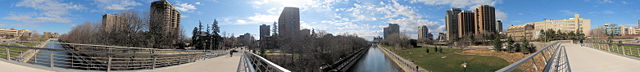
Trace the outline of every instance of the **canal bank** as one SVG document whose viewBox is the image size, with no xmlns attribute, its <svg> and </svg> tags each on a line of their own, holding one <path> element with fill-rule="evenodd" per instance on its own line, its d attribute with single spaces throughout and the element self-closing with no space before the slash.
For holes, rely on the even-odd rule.
<svg viewBox="0 0 640 72">
<path fill-rule="evenodd" d="M 423 67 L 418 67 L 417 65 L 412 62 L 401 57 L 392 52 L 380 45 L 376 45 L 379 49 L 380 50 L 384 53 L 385 56 L 391 60 L 394 64 L 405 72 L 428 72 L 427 70 L 422 68 Z"/>
</svg>

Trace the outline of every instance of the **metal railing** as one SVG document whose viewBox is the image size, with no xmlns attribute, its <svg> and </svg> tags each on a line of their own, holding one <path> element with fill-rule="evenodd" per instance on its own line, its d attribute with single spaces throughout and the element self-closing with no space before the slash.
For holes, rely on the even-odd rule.
<svg viewBox="0 0 640 72">
<path fill-rule="evenodd" d="M 564 46 L 561 46 L 561 43 L 557 42 L 555 42 L 551 44 L 546 46 L 542 49 L 537 51 L 522 59 L 499 70 L 495 71 L 498 72 L 510 72 L 516 70 L 520 70 L 523 72 L 541 72 L 556 71 L 554 72 L 562 71 L 566 71 L 571 72 L 568 59 L 566 54 L 566 50 Z"/>
<path fill-rule="evenodd" d="M 640 59 L 640 48 L 637 47 L 640 47 L 640 44 L 630 44 L 618 43 L 614 43 L 596 42 L 584 42 L 587 43 L 583 46 L 587 46 L 589 48 L 593 48 L 598 50 L 605 51 L 611 53 L 612 53 L 626 57 L 629 57 L 635 59 Z"/>
<path fill-rule="evenodd" d="M 23 49 L 39 50 L 30 60 L 26 61 L 26 63 L 39 65 L 40 66 L 48 67 L 52 69 L 61 69 L 84 70 L 96 70 L 103 71 L 120 70 L 118 71 L 127 70 L 137 70 L 152 69 L 171 66 L 189 63 L 194 62 L 227 54 L 227 51 L 223 50 L 210 50 L 206 51 L 202 50 L 188 50 L 166 49 L 150 49 L 144 50 L 130 49 L 122 48 L 122 49 L 98 46 L 85 44 L 81 44 L 61 43 L 76 48 L 84 48 L 82 49 L 70 49 L 66 48 L 60 49 L 56 49 L 48 47 L 44 48 L 36 47 L 16 46 L 10 45 L 0 45 L 0 48 L 4 49 L 5 53 L 0 53 L 0 55 L 6 56 L 6 59 L 12 62 L 21 62 L 22 57 L 16 57 L 18 53 L 23 53 L 18 50 Z M 105 49 L 103 50 L 95 50 L 97 49 Z"/>
<path fill-rule="evenodd" d="M 260 56 L 250 52 L 251 51 L 243 51 L 243 54 L 239 65 L 238 66 L 237 72 L 292 72 L 280 66 Z"/>
</svg>

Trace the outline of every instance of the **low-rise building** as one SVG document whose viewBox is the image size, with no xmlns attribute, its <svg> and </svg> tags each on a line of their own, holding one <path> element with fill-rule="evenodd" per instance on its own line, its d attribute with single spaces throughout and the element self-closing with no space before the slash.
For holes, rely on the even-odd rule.
<svg viewBox="0 0 640 72">
<path fill-rule="evenodd" d="M 509 26 L 507 32 L 508 30 L 507 35 L 508 37 L 512 37 L 515 41 L 519 41 L 522 40 L 526 38 L 527 40 L 531 40 L 535 39 L 533 38 L 535 34 L 534 35 L 535 30 L 534 25 L 533 23 L 526 23 L 528 24 L 520 25 L 513 25 Z"/>
</svg>

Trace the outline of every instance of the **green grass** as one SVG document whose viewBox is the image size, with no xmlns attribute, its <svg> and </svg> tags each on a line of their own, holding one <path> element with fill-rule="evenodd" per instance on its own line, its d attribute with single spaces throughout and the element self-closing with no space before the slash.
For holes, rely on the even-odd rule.
<svg viewBox="0 0 640 72">
<path fill-rule="evenodd" d="M 493 56 L 485 56 L 469 55 L 465 55 L 455 54 L 461 49 L 452 49 L 444 48 L 444 53 L 434 53 L 434 48 L 429 48 L 431 53 L 426 53 L 426 47 L 421 48 L 403 49 L 395 49 L 389 46 L 383 46 L 386 48 L 391 50 L 395 53 L 405 58 L 413 61 L 421 67 L 434 72 L 461 72 L 466 70 L 461 66 L 466 60 L 467 65 L 466 71 L 471 72 L 492 72 L 500 69 L 510 64 L 505 60 L 501 58 Z M 444 56 L 447 58 L 440 58 Z"/>
<path fill-rule="evenodd" d="M 36 46 L 40 43 L 42 42 L 38 41 L 37 43 L 31 42 L 18 42 L 16 43 L 20 44 L 30 47 Z"/>
</svg>

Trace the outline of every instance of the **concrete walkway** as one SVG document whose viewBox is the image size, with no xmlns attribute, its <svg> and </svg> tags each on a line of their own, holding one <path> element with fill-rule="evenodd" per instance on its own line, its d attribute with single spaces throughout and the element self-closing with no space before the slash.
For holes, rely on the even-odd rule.
<svg viewBox="0 0 640 72">
<path fill-rule="evenodd" d="M 243 55 L 242 51 L 238 51 L 240 52 L 235 52 L 232 57 L 229 55 L 220 56 L 215 58 L 209 59 L 203 60 L 205 61 L 200 61 L 192 63 L 176 66 L 174 66 L 166 68 L 161 68 L 156 70 L 148 71 L 149 72 L 236 72 L 242 53 Z"/>
<path fill-rule="evenodd" d="M 580 45 L 568 43 L 563 43 L 563 46 L 566 46 L 567 53 L 569 61 L 571 68 L 572 71 L 577 72 L 637 72 L 640 68 L 640 60 L 631 59 L 624 57 L 608 53 L 590 48 L 586 47 L 581 47 Z"/>
<path fill-rule="evenodd" d="M 54 72 L 52 71 L 41 69 L 31 67 L 20 65 L 15 64 L 6 62 L 7 61 L 0 61 L 0 71 L 5 72 Z"/>
</svg>

